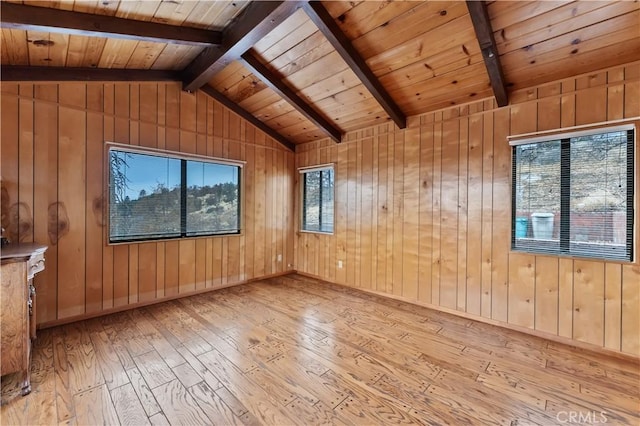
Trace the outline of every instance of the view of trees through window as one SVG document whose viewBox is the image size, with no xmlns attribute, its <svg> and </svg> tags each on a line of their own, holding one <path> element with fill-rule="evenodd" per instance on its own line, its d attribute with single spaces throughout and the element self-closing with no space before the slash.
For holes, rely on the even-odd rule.
<svg viewBox="0 0 640 426">
<path fill-rule="evenodd" d="M 327 169 L 309 171 L 303 172 L 303 206 L 302 229 L 307 231 L 324 232 L 333 233 L 334 215 L 334 177 L 332 168 L 326 168 Z"/>
<path fill-rule="evenodd" d="M 110 201 L 109 205 L 110 241 L 115 242 L 229 233 L 239 233 L 239 187 L 240 179 L 238 166 L 111 149 L 109 153 L 110 185 L 109 189 Z"/>
<path fill-rule="evenodd" d="M 630 209 L 632 193 L 629 183 L 633 173 L 629 150 L 633 137 L 630 131 L 616 131 L 514 146 L 513 190 L 514 202 L 514 248 L 565 252 L 573 254 L 602 257 L 627 258 L 630 252 L 629 234 L 632 230 Z"/>
</svg>

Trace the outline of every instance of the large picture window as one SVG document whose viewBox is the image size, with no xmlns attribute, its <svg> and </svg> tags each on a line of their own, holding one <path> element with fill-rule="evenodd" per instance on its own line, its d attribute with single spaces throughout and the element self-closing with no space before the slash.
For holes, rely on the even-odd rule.
<svg viewBox="0 0 640 426">
<path fill-rule="evenodd" d="M 122 242 L 226 234 L 236 234 L 240 232 L 240 165 L 205 159 L 184 157 L 167 153 L 135 151 L 118 147 L 111 147 L 108 154 L 109 160 L 109 240 L 114 243 Z"/>
<path fill-rule="evenodd" d="M 634 131 L 633 126 L 622 126 L 618 128 L 601 129 L 532 140 L 513 141 L 512 200 L 512 249 L 521 251 L 560 254 L 595 258 L 629 260 L 633 259 Z"/>
<path fill-rule="evenodd" d="M 305 231 L 329 233 L 333 233 L 334 227 L 334 173 L 333 166 L 321 166 L 319 167 L 300 169 L 302 185 L 302 220 L 301 229 Z"/>
</svg>

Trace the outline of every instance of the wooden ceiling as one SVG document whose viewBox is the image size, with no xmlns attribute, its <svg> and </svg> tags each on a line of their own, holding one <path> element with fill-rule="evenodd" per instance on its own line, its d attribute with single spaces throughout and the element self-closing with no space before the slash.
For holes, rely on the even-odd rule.
<svg viewBox="0 0 640 426">
<path fill-rule="evenodd" d="M 506 104 L 512 91 L 640 59 L 640 4 L 636 1 L 337 1 L 307 2 L 151 0 L 141 1 L 109 0 L 27 1 L 4 0 L 0 3 L 2 80 L 181 80 L 186 91 L 204 90 L 290 148 L 296 144 L 330 137 L 338 143 L 346 132 L 391 120 L 403 128 L 407 116 L 494 96 L 500 106 Z"/>
</svg>

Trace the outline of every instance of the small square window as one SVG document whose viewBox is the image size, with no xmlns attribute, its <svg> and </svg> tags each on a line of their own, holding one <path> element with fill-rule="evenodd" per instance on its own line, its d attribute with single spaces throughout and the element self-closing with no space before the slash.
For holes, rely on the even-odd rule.
<svg viewBox="0 0 640 426">
<path fill-rule="evenodd" d="M 333 233 L 334 227 L 334 173 L 333 166 L 323 166 L 300 170 L 302 186 L 302 211 L 301 230 L 313 232 Z"/>
</svg>

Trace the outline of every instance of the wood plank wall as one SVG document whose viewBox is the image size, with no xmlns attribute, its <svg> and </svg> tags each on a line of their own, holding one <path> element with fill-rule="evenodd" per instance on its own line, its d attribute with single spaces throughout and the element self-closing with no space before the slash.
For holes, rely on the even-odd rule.
<svg viewBox="0 0 640 426">
<path fill-rule="evenodd" d="M 511 153 L 506 136 L 640 116 L 640 62 L 513 93 L 510 107 L 497 109 L 492 99 L 411 118 L 407 129 L 402 131 L 391 125 L 376 126 L 350 134 L 347 142 L 337 145 L 325 140 L 299 146 L 296 155 L 297 167 L 333 162 L 336 170 L 336 219 L 334 236 L 297 232 L 295 240 L 295 269 L 333 282 L 387 294 L 480 319 L 484 318 L 640 357 L 640 263 L 608 262 L 552 256 L 539 256 L 510 252 L 510 181 Z M 640 250 L 638 202 L 636 198 L 636 251 Z M 636 197 L 640 196 L 640 180 L 636 173 Z M 640 169 L 640 155 L 636 155 L 636 170 Z M 343 268 L 337 268 L 337 260 L 343 261 Z"/>
<path fill-rule="evenodd" d="M 14 84 L 2 82 L 1 127 L 2 224 L 13 241 L 34 241 L 50 245 L 46 255 L 46 270 L 35 278 L 38 295 L 38 323 L 44 324 L 98 313 L 228 285 L 286 271 L 293 260 L 292 198 L 295 155 L 201 92 L 194 94 L 184 93 L 178 83 L 115 83 Z M 243 235 L 135 244 L 108 245 L 104 223 L 105 196 L 104 141 L 109 141 L 246 161 L 243 171 Z"/>
</svg>

